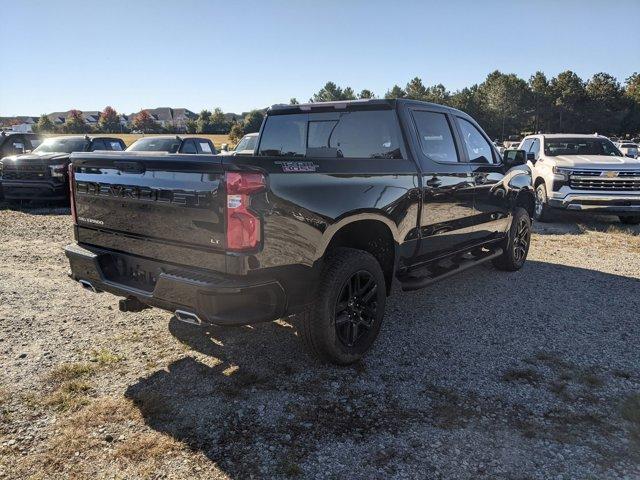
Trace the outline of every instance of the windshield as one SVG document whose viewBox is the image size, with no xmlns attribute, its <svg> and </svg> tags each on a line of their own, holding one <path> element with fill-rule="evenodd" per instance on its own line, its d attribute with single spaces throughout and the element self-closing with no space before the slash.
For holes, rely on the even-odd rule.
<svg viewBox="0 0 640 480">
<path fill-rule="evenodd" d="M 48 139 L 42 142 L 38 147 L 34 149 L 34 153 L 68 153 L 84 151 L 87 144 L 87 141 L 83 138 L 55 138 L 53 139 Z"/>
<path fill-rule="evenodd" d="M 236 147 L 236 151 L 250 150 L 254 151 L 255 147 L 257 136 L 244 136 Z"/>
<path fill-rule="evenodd" d="M 133 143 L 126 151 L 148 151 L 163 152 L 176 153 L 180 147 L 181 141 L 180 139 L 172 138 L 166 138 L 151 137 L 140 139 Z"/>
<path fill-rule="evenodd" d="M 549 156 L 568 155 L 594 155 L 617 156 L 622 156 L 621 152 L 618 150 L 610 140 L 602 138 L 547 138 L 545 141 L 545 155 Z"/>
</svg>

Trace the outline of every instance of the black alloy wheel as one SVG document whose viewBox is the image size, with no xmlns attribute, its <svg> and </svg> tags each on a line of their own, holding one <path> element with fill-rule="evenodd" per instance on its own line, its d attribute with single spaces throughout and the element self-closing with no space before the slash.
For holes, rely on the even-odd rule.
<svg viewBox="0 0 640 480">
<path fill-rule="evenodd" d="M 377 297 L 378 285 L 373 275 L 361 269 L 346 280 L 337 299 L 335 307 L 335 326 L 337 338 L 347 347 L 354 347 L 371 329 L 377 317 Z"/>
<path fill-rule="evenodd" d="M 528 252 L 531 234 L 530 223 L 526 217 L 521 217 L 518 221 L 514 239 L 513 238 L 514 259 L 517 264 L 524 262 Z"/>
</svg>

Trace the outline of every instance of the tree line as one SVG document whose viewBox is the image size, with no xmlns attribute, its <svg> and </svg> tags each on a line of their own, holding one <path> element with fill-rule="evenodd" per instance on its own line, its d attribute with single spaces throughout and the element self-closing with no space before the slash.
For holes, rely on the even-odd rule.
<svg viewBox="0 0 640 480">
<path fill-rule="evenodd" d="M 95 127 L 88 124 L 79 110 L 71 109 L 63 125 L 55 125 L 46 114 L 41 115 L 33 128 L 34 132 L 47 133 L 71 133 L 75 134 L 92 133 L 129 133 L 133 131 L 149 134 L 158 133 L 178 133 L 176 125 L 160 125 L 148 111 L 144 110 L 135 115 L 128 125 L 122 125 L 118 112 L 109 105 L 99 114 L 99 119 Z M 228 134 L 231 140 L 236 142 L 246 133 L 251 133 L 259 131 L 264 115 L 263 111 L 253 110 L 240 119 L 228 120 L 220 108 L 216 108 L 213 112 L 206 110 L 202 110 L 195 119 L 189 119 L 186 123 L 185 128 L 187 133 L 221 134 Z"/>
<path fill-rule="evenodd" d="M 640 134 L 640 73 L 634 73 L 622 84 L 614 77 L 606 73 L 598 73 L 586 81 L 569 69 L 550 79 L 542 72 L 537 72 L 526 81 L 513 74 L 505 74 L 496 70 L 481 83 L 452 92 L 441 84 L 425 86 L 419 77 L 412 78 L 404 87 L 395 85 L 385 92 L 383 99 L 407 98 L 451 106 L 466 112 L 476 119 L 491 137 L 503 140 L 510 137 L 536 132 L 600 133 L 611 136 L 632 136 Z M 259 131 L 265 110 L 253 110 L 240 119 L 229 120 L 220 107 L 211 111 L 205 109 L 186 123 L 186 133 L 210 133 L 229 134 L 232 142 L 236 142 L 245 134 Z M 122 125 L 118 113 L 111 107 L 106 107 L 101 113 L 95 131 L 103 133 L 118 133 L 130 130 L 148 133 L 176 133 L 176 127 L 171 125 L 163 127 L 146 111 L 139 112 L 127 127 Z M 72 110 L 63 125 L 57 128 L 45 114 L 39 118 L 34 130 L 41 132 L 88 133 L 93 129 L 84 120 L 80 111 Z M 341 87 L 330 81 L 309 99 L 313 102 L 377 98 L 371 90 L 363 89 L 357 95 L 351 87 Z M 291 98 L 289 104 L 298 104 L 297 98 Z"/>
</svg>

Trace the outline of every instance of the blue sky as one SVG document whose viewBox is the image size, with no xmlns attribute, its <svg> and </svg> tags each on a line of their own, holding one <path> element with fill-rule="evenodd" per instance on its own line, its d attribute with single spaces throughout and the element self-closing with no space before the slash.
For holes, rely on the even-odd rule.
<svg viewBox="0 0 640 480">
<path fill-rule="evenodd" d="M 220 107 L 225 111 L 239 112 L 290 100 L 291 96 L 305 101 L 329 79 L 358 91 L 367 87 L 380 96 L 395 83 L 402 85 L 416 75 L 427 85 L 442 83 L 451 91 L 480 82 L 494 69 L 527 78 L 538 69 L 551 76 L 570 68 L 585 79 L 604 70 L 622 81 L 640 67 L 640 0 L 598 1 L 406 1 L 311 1 L 101 0 L 1 0 L 0 38 L 5 47 L 0 64 L 0 115 L 33 115 L 72 108 L 99 110 L 110 104 L 123 114 L 158 106 L 186 107 L 195 111 Z"/>
</svg>

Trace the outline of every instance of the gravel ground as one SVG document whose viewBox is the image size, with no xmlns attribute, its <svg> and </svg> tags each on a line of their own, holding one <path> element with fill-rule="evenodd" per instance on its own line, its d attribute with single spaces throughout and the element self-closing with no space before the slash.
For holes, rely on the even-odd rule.
<svg viewBox="0 0 640 480">
<path fill-rule="evenodd" d="M 614 220 L 560 214 L 554 223 L 536 226 L 529 262 L 519 273 L 503 273 L 484 265 L 415 293 L 393 292 L 378 343 L 364 361 L 352 368 L 322 367 L 304 354 L 295 332 L 295 319 L 241 328 L 200 328 L 182 324 L 156 308 L 135 314 L 119 313 L 115 296 L 88 293 L 69 279 L 62 247 L 70 241 L 71 220 L 65 208 L 10 209 L 0 203 L 0 478 L 287 478 L 469 478 L 567 479 L 640 478 L 640 227 L 624 228 Z"/>
</svg>

